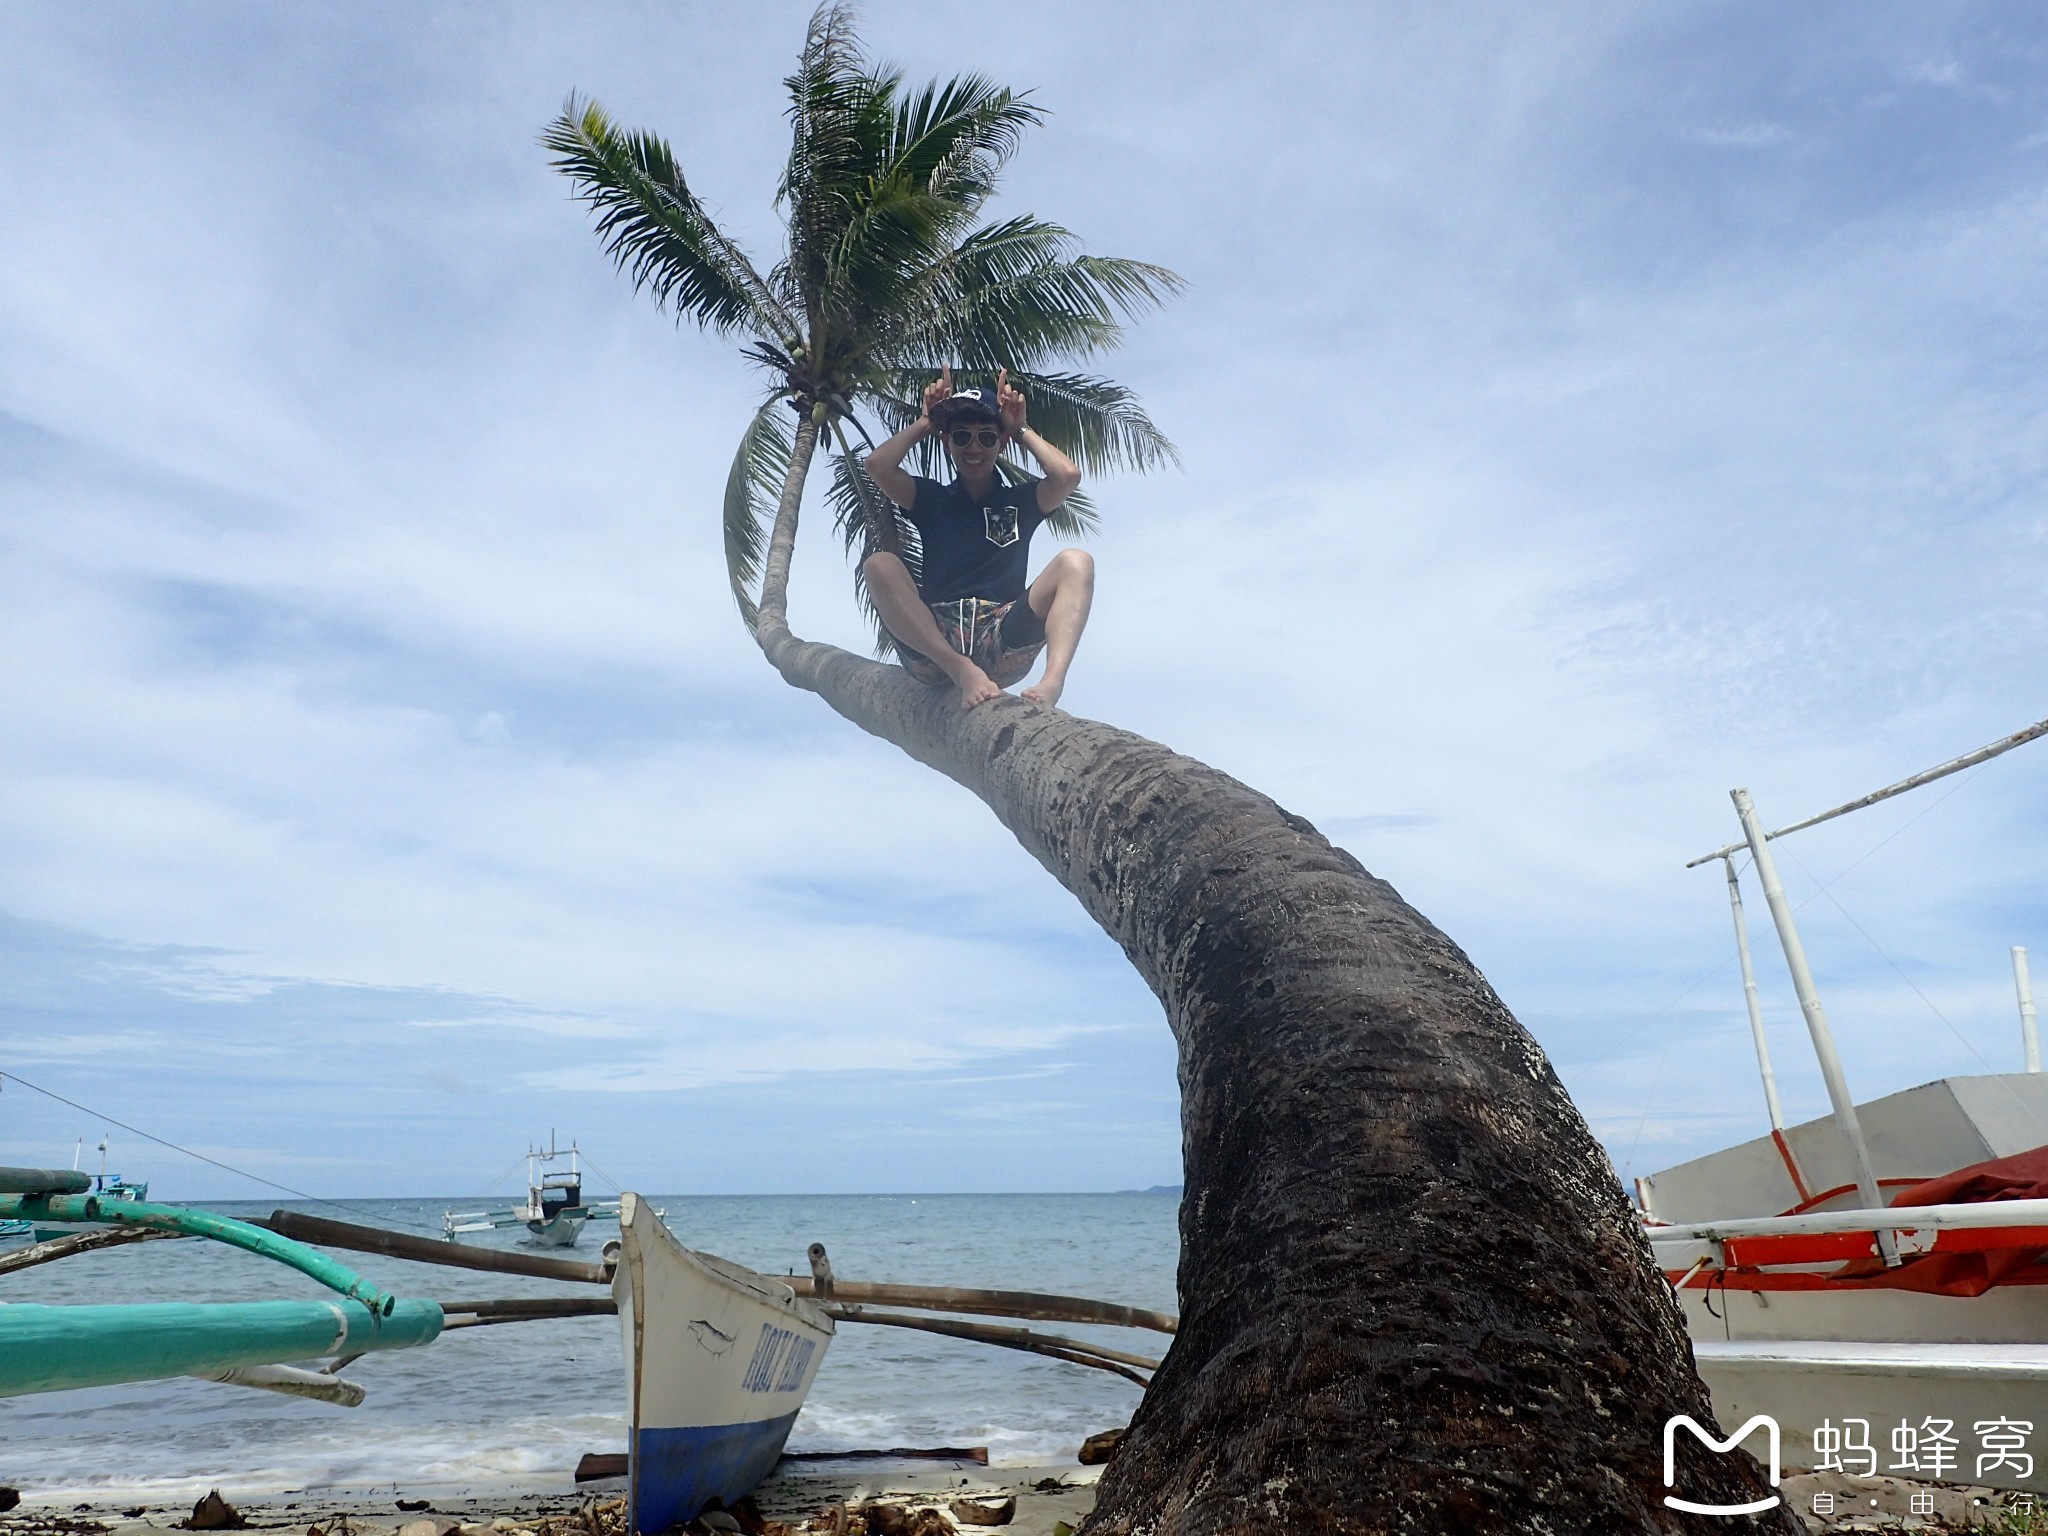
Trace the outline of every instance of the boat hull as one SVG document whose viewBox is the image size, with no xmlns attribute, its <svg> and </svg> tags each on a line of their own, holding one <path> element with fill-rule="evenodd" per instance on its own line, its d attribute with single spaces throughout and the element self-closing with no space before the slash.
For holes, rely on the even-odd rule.
<svg viewBox="0 0 2048 1536">
<path fill-rule="evenodd" d="M 2048 1493 L 2048 1446 L 2034 1440 L 2035 1432 L 2048 1430 L 2048 1347 L 1816 1341 L 1696 1341 L 1695 1360 L 1724 1433 L 1766 1413 L 1780 1426 L 1782 1471 L 1791 1473 L 1826 1470 Z M 2001 1420 L 2025 1426 L 2024 1442 L 2009 1460 L 1986 1446 L 1983 1427 Z M 1954 1444 L 1937 1464 L 1924 1432 L 1929 1421 L 1945 1425 Z M 1816 1431 L 1830 1425 L 1850 1438 L 1817 1450 Z M 1873 1462 L 1845 1451 L 1844 1444 L 1868 1444 Z M 1902 1426 L 1912 1432 L 1904 1441 L 1893 1439 Z"/>
<path fill-rule="evenodd" d="M 1678 1294 L 1690 1334 L 1698 1342 L 1832 1341 L 1850 1343 L 1925 1343 L 2048 1346 L 2048 1285 L 2007 1285 L 1970 1298 L 1883 1288 L 1811 1290 L 1746 1290 L 1734 1286 L 1702 1285 L 1696 1279 Z"/>
<path fill-rule="evenodd" d="M 774 1467 L 834 1334 L 830 1317 L 785 1285 L 683 1246 L 671 1236 L 646 1202 L 628 1193 L 621 1209 L 621 1258 L 614 1283 L 624 1337 L 630 1421 L 629 1496 L 633 1531 L 653 1536 L 694 1518 L 714 1500 L 728 1506 L 758 1485 Z"/>
<path fill-rule="evenodd" d="M 562 1213 L 546 1221 L 529 1220 L 525 1224 L 530 1235 L 529 1242 L 534 1246 L 560 1248 L 574 1247 L 587 1220 L 587 1216 L 579 1212 L 574 1214 Z"/>
</svg>

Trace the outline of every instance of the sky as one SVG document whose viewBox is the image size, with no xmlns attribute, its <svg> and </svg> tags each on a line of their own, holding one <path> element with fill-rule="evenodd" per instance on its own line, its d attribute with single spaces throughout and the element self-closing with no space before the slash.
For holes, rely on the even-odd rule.
<svg viewBox="0 0 2048 1536">
<path fill-rule="evenodd" d="M 780 683 L 744 635 L 723 582 L 718 498 L 758 384 L 731 346 L 678 326 L 615 274 L 535 138 L 573 90 L 670 139 L 698 192 L 758 259 L 773 259 L 785 93 L 809 7 L 758 5 L 19 3 L 0 9 L 0 1064 L 0 1162 L 52 1163 L 111 1129 L 116 1165 L 167 1199 L 501 1194 L 532 1139 L 577 1139 L 609 1182 L 665 1193 L 1124 1189 L 1179 1181 L 1174 1050 L 1160 1009 L 1115 948 L 973 798 Z M 1870 790 L 2047 716 L 2048 17 L 1987 4 L 1126 5 L 1023 3 L 953 12 L 876 0 L 861 35 L 913 80 L 983 71 L 1045 107 L 989 212 L 1055 219 L 1096 251 L 1166 264 L 1188 288 L 1098 365 L 1135 389 L 1183 454 L 1179 470 L 1098 481 L 1100 597 L 1063 703 L 1228 770 L 1316 823 L 1460 942 L 1544 1047 L 1625 1177 L 1765 1131 L 1720 872 L 1683 866 L 1738 835 L 1727 792 L 1746 785 L 1773 826 Z M 1777 845 L 1856 1096 L 2021 1063 L 2008 947 L 2047 949 L 2048 743 Z M 1752 877 L 1750 926 L 1787 1113 L 1807 1119 L 1827 1105 Z M 846 564 L 815 506 L 792 589 L 798 633 L 861 646 Z"/>
</svg>

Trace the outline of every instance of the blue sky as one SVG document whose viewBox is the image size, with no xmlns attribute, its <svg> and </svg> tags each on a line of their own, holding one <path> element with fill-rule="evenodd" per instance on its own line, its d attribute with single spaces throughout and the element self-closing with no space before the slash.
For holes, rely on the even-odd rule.
<svg viewBox="0 0 2048 1536">
<path fill-rule="evenodd" d="M 786 74 L 809 8 L 763 5 L 12 5 L 0 29 L 0 1068 L 254 1173 L 324 1195 L 471 1193 L 553 1126 L 630 1184 L 668 1192 L 1122 1188 L 1178 1179 L 1177 1093 L 1162 1015 L 1116 951 L 971 798 L 777 682 L 743 636 L 723 587 L 716 502 L 755 385 L 728 348 L 676 327 L 617 279 L 534 139 L 573 88 L 666 135 L 732 231 L 769 254 Z M 2046 716 L 2048 24 L 2022 8 L 1919 4 L 1239 7 L 1163 5 L 868 6 L 864 35 L 914 78 L 978 69 L 1033 92 L 1052 115 L 1011 168 L 1004 200 L 1190 280 L 1111 362 L 1184 450 L 1183 471 L 1099 483 L 1101 599 L 1065 703 L 1218 764 L 1316 821 L 1463 943 L 1546 1048 L 1623 1170 L 1642 1173 L 1764 1129 L 1718 874 L 1681 865 L 1735 835 L 1727 790 L 1746 784 L 1776 825 Z M 2006 947 L 2047 944 L 2048 745 L 1787 844 L 1786 870 L 1858 1096 L 2019 1062 Z M 0 1161 L 61 1159 L 103 1124 L 9 1083 L 0 1092 Z M 845 566 L 814 520 L 792 601 L 799 632 L 859 644 Z M 1788 1110 L 1826 1107 L 1752 888 L 1753 925 Z M 167 1198 L 262 1197 L 263 1189 L 116 1133 L 123 1161 Z"/>
</svg>

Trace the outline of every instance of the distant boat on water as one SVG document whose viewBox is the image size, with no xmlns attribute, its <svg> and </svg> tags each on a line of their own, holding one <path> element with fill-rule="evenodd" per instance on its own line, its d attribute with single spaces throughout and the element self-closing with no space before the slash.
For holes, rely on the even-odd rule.
<svg viewBox="0 0 2048 1536">
<path fill-rule="evenodd" d="M 444 1232 L 451 1242 L 461 1234 L 524 1227 L 529 1235 L 523 1240 L 534 1246 L 554 1248 L 574 1247 L 587 1223 L 620 1221 L 619 1201 L 585 1201 L 578 1145 L 560 1150 L 552 1132 L 548 1149 L 530 1148 L 528 1154 L 528 1191 L 525 1206 L 496 1211 L 444 1212 Z M 568 1169 L 550 1171 L 546 1165 L 566 1157 Z"/>
<path fill-rule="evenodd" d="M 97 1147 L 100 1157 L 99 1171 L 91 1175 L 90 1193 L 102 1201 L 144 1202 L 148 1199 L 149 1186 L 146 1181 L 128 1181 L 118 1174 L 108 1172 L 109 1139 L 104 1133 Z M 107 1226 L 111 1223 L 53 1225 L 20 1221 L 6 1223 L 0 1230 L 0 1236 L 30 1236 L 36 1241 L 46 1241 L 77 1232 Z M 74 1153 L 73 1171 L 77 1171 L 82 1160 L 83 1140 L 79 1138 Z M 25 1228 L 23 1232 L 13 1232 L 11 1228 Z"/>
</svg>

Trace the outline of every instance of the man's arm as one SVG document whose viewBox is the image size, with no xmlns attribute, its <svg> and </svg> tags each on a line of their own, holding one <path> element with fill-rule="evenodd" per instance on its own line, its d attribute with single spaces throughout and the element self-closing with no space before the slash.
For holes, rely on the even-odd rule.
<svg viewBox="0 0 2048 1536">
<path fill-rule="evenodd" d="M 877 485 L 898 507 L 908 510 L 914 505 L 916 494 L 916 478 L 901 469 L 902 460 L 912 447 L 932 434 L 934 428 L 930 413 L 937 404 L 952 395 L 949 365 L 937 381 L 926 387 L 923 396 L 923 413 L 918 420 L 875 447 L 864 460 L 865 469 Z"/>
<path fill-rule="evenodd" d="M 1069 457 L 1026 425 L 1026 405 L 1023 394 L 1007 384 L 1007 370 L 1003 370 L 998 381 L 998 404 L 1005 430 L 1030 453 L 1040 468 L 1042 477 L 1036 489 L 1039 513 L 1047 514 L 1059 507 L 1080 484 L 1081 472 Z"/>
<path fill-rule="evenodd" d="M 933 427 L 928 417 L 921 418 L 876 446 L 864 460 L 865 468 L 878 487 L 898 507 L 907 510 L 915 503 L 916 479 L 902 468 L 900 463 L 913 446 L 931 434 Z"/>
</svg>

